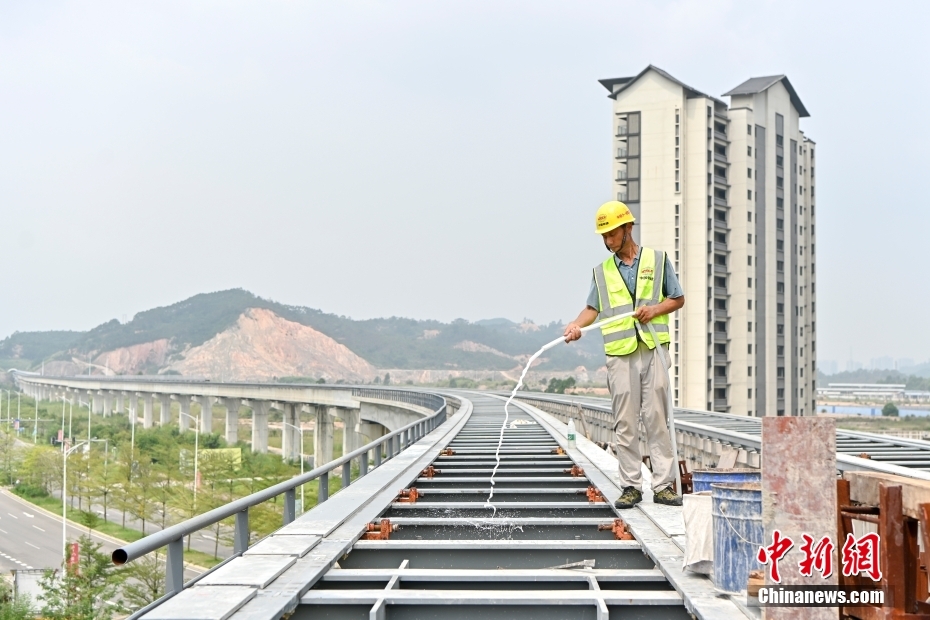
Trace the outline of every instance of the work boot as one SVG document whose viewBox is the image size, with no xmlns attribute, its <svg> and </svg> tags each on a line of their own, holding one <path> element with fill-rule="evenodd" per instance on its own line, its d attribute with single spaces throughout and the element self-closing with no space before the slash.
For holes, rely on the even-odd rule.
<svg viewBox="0 0 930 620">
<path fill-rule="evenodd" d="M 682 506 L 682 497 L 674 492 L 671 487 L 667 487 L 654 493 L 653 498 L 653 503 L 675 506 Z"/>
<path fill-rule="evenodd" d="M 633 507 L 638 503 L 642 501 L 642 493 L 634 487 L 625 487 L 621 495 L 615 503 L 615 507 L 619 509 L 628 509 Z"/>
</svg>

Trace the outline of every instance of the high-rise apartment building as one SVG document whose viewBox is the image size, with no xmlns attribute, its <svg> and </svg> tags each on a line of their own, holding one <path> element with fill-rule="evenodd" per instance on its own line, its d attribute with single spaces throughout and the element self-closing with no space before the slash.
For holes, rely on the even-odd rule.
<svg viewBox="0 0 930 620">
<path fill-rule="evenodd" d="M 671 320 L 674 398 L 677 406 L 750 415 L 809 415 L 815 412 L 816 311 L 815 306 L 815 144 L 800 131 L 799 120 L 810 115 L 785 75 L 749 79 L 724 95 L 731 104 L 693 89 L 656 67 L 650 66 L 634 77 L 600 80 L 614 101 L 612 118 L 614 194 L 636 215 L 640 243 L 667 251 L 682 282 L 687 304 Z"/>
</svg>

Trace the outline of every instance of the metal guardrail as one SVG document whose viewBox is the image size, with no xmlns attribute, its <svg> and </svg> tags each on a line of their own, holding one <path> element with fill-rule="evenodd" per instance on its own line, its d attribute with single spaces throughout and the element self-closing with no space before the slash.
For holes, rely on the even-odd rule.
<svg viewBox="0 0 930 620">
<path fill-rule="evenodd" d="M 915 465 L 912 456 L 914 452 L 926 453 L 925 461 L 930 462 L 930 446 L 926 442 L 896 438 L 841 429 L 837 431 L 837 471 L 872 471 L 930 481 L 930 474 L 926 465 Z M 762 454 L 761 419 L 752 417 L 705 411 L 675 408 L 675 428 L 677 432 L 737 448 L 750 453 Z M 590 403 L 584 398 L 538 394 L 520 392 L 516 398 L 544 410 L 567 422 L 570 415 L 580 422 L 582 432 L 588 434 L 592 441 L 607 443 L 613 441 L 614 414 L 609 406 Z M 873 451 L 881 450 L 886 453 L 883 460 L 858 457 L 855 453 L 869 453 L 870 448 L 861 445 L 871 445 Z M 894 460 L 897 453 L 901 460 Z"/>
<path fill-rule="evenodd" d="M 353 390 L 353 395 L 391 400 L 431 407 L 434 412 L 431 416 L 418 420 L 373 441 L 342 457 L 308 472 L 262 490 L 172 526 L 115 550 L 112 554 L 112 561 L 119 566 L 167 546 L 166 573 L 166 595 L 162 600 L 170 597 L 184 589 L 183 572 L 183 538 L 228 518 L 235 517 L 235 527 L 233 541 L 234 552 L 230 559 L 239 556 L 249 548 L 249 508 L 284 495 L 283 525 L 287 525 L 296 519 L 296 488 L 315 480 L 319 481 L 318 505 L 329 498 L 329 473 L 341 468 L 342 488 L 350 486 L 353 460 L 358 462 L 359 479 L 368 473 L 372 450 L 376 468 L 414 443 L 446 421 L 448 404 L 445 398 L 436 394 L 420 394 L 423 398 L 418 400 L 412 391 L 387 389 L 369 390 L 379 395 L 361 393 L 370 391 L 359 387 Z"/>
</svg>

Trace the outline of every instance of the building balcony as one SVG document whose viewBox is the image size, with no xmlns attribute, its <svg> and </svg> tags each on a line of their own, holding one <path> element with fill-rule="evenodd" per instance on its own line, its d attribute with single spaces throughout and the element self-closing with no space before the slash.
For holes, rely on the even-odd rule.
<svg viewBox="0 0 930 620">
<path fill-rule="evenodd" d="M 626 202 L 628 198 L 628 193 L 626 192 L 618 192 L 618 201 L 622 202 Z"/>
<path fill-rule="evenodd" d="M 720 412 L 724 413 L 729 412 L 729 406 L 726 400 L 720 400 L 716 399 L 713 401 L 714 411 L 716 412 Z"/>
<path fill-rule="evenodd" d="M 716 354 L 715 354 L 713 358 L 714 363 L 717 364 L 725 364 L 728 362 L 727 357 L 726 355 Z"/>
<path fill-rule="evenodd" d="M 716 152 L 714 152 L 714 160 L 719 162 L 728 164 L 729 163 L 726 157 Z"/>
<path fill-rule="evenodd" d="M 713 292 L 714 296 L 720 298 L 724 298 L 728 296 L 727 289 L 720 287 L 714 287 Z"/>
<path fill-rule="evenodd" d="M 726 387 L 728 384 L 727 377 L 723 376 L 713 376 L 713 385 L 716 387 Z"/>
<path fill-rule="evenodd" d="M 723 265 L 714 264 L 713 271 L 714 275 L 727 275 L 728 271 L 727 266 Z"/>
<path fill-rule="evenodd" d="M 715 184 L 728 188 L 729 186 L 727 179 L 724 177 L 719 176 L 714 174 L 713 179 Z"/>
<path fill-rule="evenodd" d="M 627 180 L 627 171 L 625 170 L 617 170 L 616 176 L 616 180 L 619 181 L 623 181 Z"/>
<path fill-rule="evenodd" d="M 715 331 L 713 334 L 713 341 L 723 343 L 728 341 L 728 337 L 726 332 Z"/>
<path fill-rule="evenodd" d="M 724 142 L 728 144 L 729 144 L 729 141 L 726 134 L 720 132 L 714 129 L 713 134 L 714 139 Z"/>
<path fill-rule="evenodd" d="M 619 136 L 624 136 L 628 135 L 628 126 L 624 125 L 618 125 L 616 133 L 616 136 L 621 137 Z"/>
<path fill-rule="evenodd" d="M 725 253 L 728 252 L 727 245 L 724 243 L 717 242 L 715 241 L 713 245 L 713 249 L 717 252 Z"/>
<path fill-rule="evenodd" d="M 728 205 L 726 200 L 715 196 L 714 198 L 714 202 L 715 206 L 727 207 Z"/>
<path fill-rule="evenodd" d="M 624 159 L 628 157 L 628 149 L 624 148 L 618 148 L 616 158 L 619 159 Z"/>
<path fill-rule="evenodd" d="M 714 223 L 714 228 L 721 231 L 729 231 L 728 226 L 726 221 L 722 221 L 715 218 L 713 221 Z"/>
<path fill-rule="evenodd" d="M 715 319 L 726 319 L 729 317 L 728 312 L 727 310 L 715 309 L 714 314 Z"/>
</svg>

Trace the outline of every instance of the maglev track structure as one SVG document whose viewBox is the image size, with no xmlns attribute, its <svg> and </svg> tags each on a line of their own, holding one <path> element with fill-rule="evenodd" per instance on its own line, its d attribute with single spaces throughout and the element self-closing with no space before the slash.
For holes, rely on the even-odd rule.
<svg viewBox="0 0 930 620">
<path fill-rule="evenodd" d="M 307 619 L 518 619 L 699 618 L 718 620 L 758 617 L 730 599 L 716 595 L 708 578 L 682 571 L 684 533 L 679 508 L 652 504 L 650 495 L 635 509 L 617 511 L 612 504 L 620 495 L 615 460 L 596 444 L 581 437 L 574 449 L 567 446 L 565 425 L 543 411 L 519 401 L 511 403 L 500 449 L 501 464 L 494 478 L 493 510 L 486 505 L 502 425 L 505 421 L 504 397 L 479 393 L 457 393 L 461 406 L 448 420 L 341 491 L 141 615 L 145 620 Z"/>
</svg>

